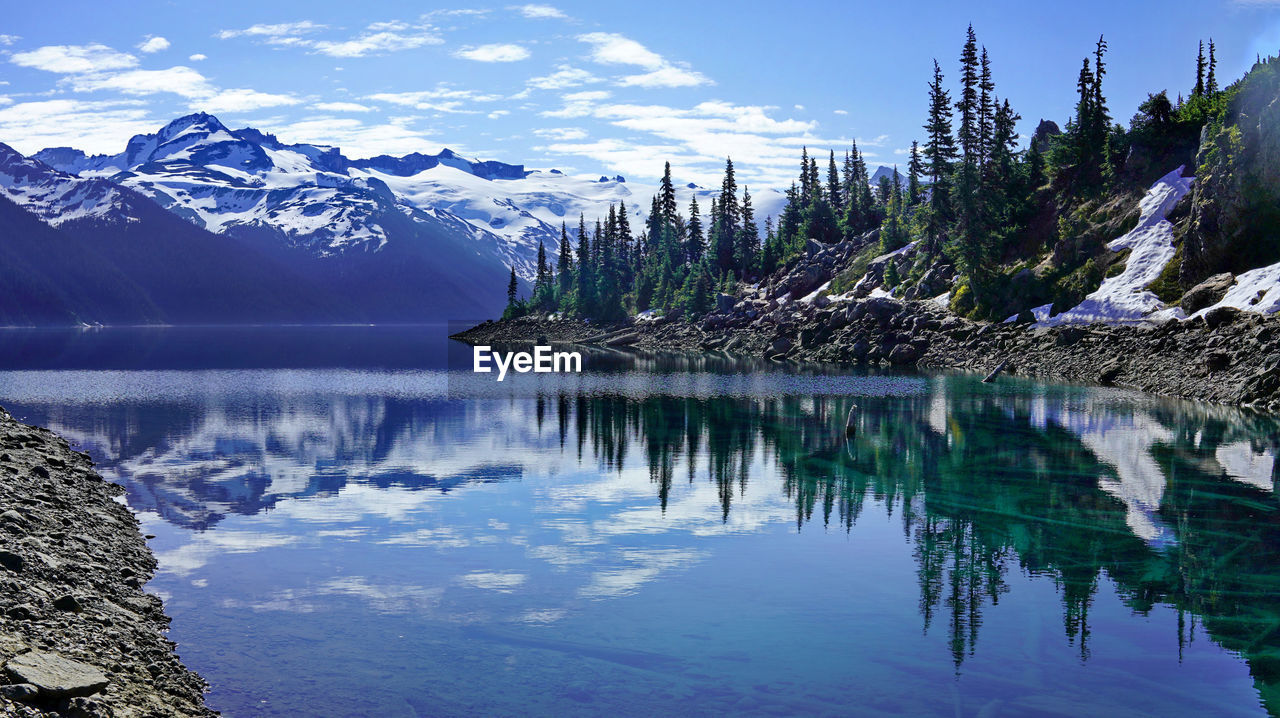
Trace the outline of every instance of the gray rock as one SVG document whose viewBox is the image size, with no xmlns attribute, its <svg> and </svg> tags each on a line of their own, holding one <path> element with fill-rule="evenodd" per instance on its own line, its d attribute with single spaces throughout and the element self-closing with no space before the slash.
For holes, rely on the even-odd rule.
<svg viewBox="0 0 1280 718">
<path fill-rule="evenodd" d="M 1223 273 L 1212 276 L 1196 285 L 1185 293 L 1181 299 L 1180 303 L 1183 309 L 1189 314 L 1196 312 L 1221 300 L 1235 281 L 1235 277 L 1230 273 Z"/>
<path fill-rule="evenodd" d="M 15 572 L 21 572 L 25 566 L 25 562 L 23 558 L 17 554 L 6 550 L 0 550 L 0 565 L 9 570 Z"/>
<path fill-rule="evenodd" d="M 920 357 L 922 353 L 921 349 L 914 344 L 908 343 L 903 343 L 895 346 L 889 354 L 888 359 L 892 364 L 898 365 L 911 364 L 917 361 Z"/>
<path fill-rule="evenodd" d="M 1233 323 L 1243 312 L 1235 307 L 1225 306 L 1221 306 L 1206 312 L 1203 316 L 1206 325 L 1211 329 L 1215 329 L 1221 326 Z"/>
<path fill-rule="evenodd" d="M 9 618 L 16 621 L 25 621 L 30 620 L 37 615 L 34 607 L 26 604 L 10 607 L 6 613 Z"/>
<path fill-rule="evenodd" d="M 1118 378 L 1124 367 L 1120 360 L 1112 360 L 1101 367 L 1098 377 L 1098 382 L 1102 384 L 1111 384 Z"/>
<path fill-rule="evenodd" d="M 9 660 L 5 665 L 5 670 L 16 682 L 29 684 L 36 687 L 41 697 L 60 698 L 91 695 L 104 689 L 108 684 L 108 678 L 95 667 L 46 651 L 34 650 Z"/>
<path fill-rule="evenodd" d="M 734 296 L 726 294 L 718 294 L 716 300 L 716 308 L 719 313 L 728 313 L 732 311 L 737 301 Z"/>
<path fill-rule="evenodd" d="M 39 691 L 36 686 L 26 683 L 19 683 L 0 686 L 0 696 L 19 702 L 34 702 L 38 697 Z"/>
<path fill-rule="evenodd" d="M 79 612 L 83 610 L 81 602 L 75 596 L 67 594 L 54 600 L 53 607 L 61 611 L 72 612 Z"/>
</svg>

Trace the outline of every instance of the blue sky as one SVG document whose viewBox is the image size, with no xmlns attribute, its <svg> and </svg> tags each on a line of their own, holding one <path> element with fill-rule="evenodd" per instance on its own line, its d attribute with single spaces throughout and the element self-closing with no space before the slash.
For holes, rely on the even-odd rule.
<svg viewBox="0 0 1280 718">
<path fill-rule="evenodd" d="M 454 149 L 466 155 L 586 174 L 619 174 L 650 181 L 669 159 L 679 180 L 713 183 L 729 154 L 745 180 L 755 185 L 784 187 L 795 173 L 801 146 L 841 152 L 855 136 L 872 165 L 900 163 L 910 142 L 920 136 L 932 59 L 937 56 L 952 87 L 965 27 L 970 21 L 991 55 L 997 90 L 1022 116 L 1025 136 L 1043 116 L 1063 123 L 1072 111 L 1075 76 L 1100 33 L 1111 45 L 1106 88 L 1113 114 L 1125 123 L 1148 92 L 1168 88 L 1172 96 L 1191 87 L 1197 40 L 1215 38 L 1223 83 L 1247 70 L 1256 55 L 1280 52 L 1280 0 L 1203 0 L 1199 2 L 948 3 L 856 2 L 619 3 L 583 2 L 473 6 L 411 2 L 33 2 L 8 2 L 0 22 L 0 140 L 28 153 L 47 146 L 70 145 L 92 152 L 119 153 L 130 135 L 150 131 L 191 110 L 208 110 L 233 127 L 252 125 L 288 141 L 340 145 L 349 156 Z"/>
</svg>

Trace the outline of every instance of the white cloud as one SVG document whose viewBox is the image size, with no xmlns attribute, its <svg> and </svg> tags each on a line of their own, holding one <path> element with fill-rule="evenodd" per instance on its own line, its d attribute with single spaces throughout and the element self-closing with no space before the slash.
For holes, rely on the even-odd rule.
<svg viewBox="0 0 1280 718">
<path fill-rule="evenodd" d="M 229 113 L 246 112 L 262 108 L 295 105 L 300 104 L 302 100 L 289 95 L 267 93 L 249 89 L 230 89 L 219 91 L 215 94 L 197 100 L 191 103 L 192 110 L 201 110 L 212 113 Z"/>
<path fill-rule="evenodd" d="M 6 96 L 0 95 L 0 106 L 8 105 L 13 103 L 12 99 Z"/>
<path fill-rule="evenodd" d="M 240 30 L 221 30 L 215 36 L 220 39 L 228 39 L 238 37 L 246 37 L 263 38 L 268 42 L 275 44 L 292 44 L 286 39 L 296 38 L 302 35 L 325 29 L 326 26 L 308 21 L 301 21 L 290 23 L 268 24 L 256 24 Z M 274 42 L 278 40 L 283 42 Z"/>
<path fill-rule="evenodd" d="M 166 38 L 159 36 L 148 36 L 146 40 L 139 44 L 137 47 L 141 52 L 150 54 L 166 50 L 170 48 L 171 44 Z"/>
<path fill-rule="evenodd" d="M 134 70 L 113 74 L 94 74 L 75 77 L 71 85 L 77 92 L 85 92 L 103 90 L 110 90 L 132 95 L 146 95 L 162 93 L 171 93 L 190 98 L 209 96 L 215 92 L 213 85 L 198 71 L 184 66 L 177 66 L 162 70 Z"/>
<path fill-rule="evenodd" d="M 591 59 L 603 64 L 615 64 L 634 65 L 656 70 L 666 63 L 661 56 L 649 50 L 640 43 L 615 33 L 596 32 L 580 35 L 577 40 L 593 45 Z"/>
<path fill-rule="evenodd" d="M 530 55 L 529 51 L 520 45 L 512 44 L 489 44 L 476 47 L 470 47 L 462 49 L 453 54 L 457 57 L 482 62 L 513 62 L 527 59 Z"/>
<path fill-rule="evenodd" d="M 557 8 L 549 5 L 541 4 L 527 4 L 522 6 L 518 6 L 514 8 L 522 15 L 526 18 L 533 19 L 567 19 L 567 15 Z"/>
<path fill-rule="evenodd" d="M 685 87 L 712 84 L 711 80 L 704 75 L 685 66 L 674 64 L 638 42 L 616 33 L 595 32 L 579 35 L 577 39 L 592 46 L 591 57 L 595 62 L 608 65 L 627 65 L 645 68 L 648 72 L 626 76 L 617 81 L 619 85 L 648 88 L 671 87 Z"/>
<path fill-rule="evenodd" d="M 314 109 L 332 112 L 355 112 L 359 113 L 372 112 L 373 108 L 367 106 L 362 104 L 351 102 L 322 102 L 312 106 Z"/>
<path fill-rule="evenodd" d="M 215 35 L 221 39 L 240 37 L 250 37 L 276 46 L 307 48 L 314 52 L 334 57 L 358 57 L 406 50 L 443 43 L 443 39 L 435 32 L 435 28 L 427 24 L 413 24 L 396 20 L 370 23 L 363 32 L 351 38 L 339 41 L 315 39 L 309 35 L 328 27 L 308 20 L 290 23 L 254 25 L 240 30 L 222 30 Z"/>
<path fill-rule="evenodd" d="M 700 182 L 713 181 L 722 168 L 725 157 L 732 157 L 746 179 L 780 187 L 790 181 L 800 146 L 835 147 L 847 144 L 847 140 L 828 140 L 812 134 L 817 123 L 792 119 L 776 119 L 769 114 L 777 108 L 707 101 L 686 109 L 660 105 L 610 104 L 601 102 L 608 93 L 578 92 L 564 96 L 564 108 L 542 114 L 553 117 L 593 117 L 637 134 L 626 138 L 613 138 L 578 143 L 572 133 L 562 139 L 552 133 L 540 134 L 557 142 L 539 150 L 584 156 L 624 174 L 653 175 L 655 158 L 678 161 L 692 178 Z"/>
<path fill-rule="evenodd" d="M 498 119 L 511 113 L 507 110 L 496 110 L 486 115 L 490 119 Z"/>
<path fill-rule="evenodd" d="M 22 38 L 18 35 L 4 34 L 0 34 L 0 45 L 6 46 L 11 45 Z"/>
<path fill-rule="evenodd" d="M 618 83 L 623 86 L 634 86 L 646 88 L 671 87 L 687 87 L 712 84 L 708 77 L 698 72 L 668 65 L 651 72 L 623 77 Z"/>
<path fill-rule="evenodd" d="M 596 111 L 597 103 L 602 100 L 609 98 L 612 94 L 607 91 L 601 90 L 597 91 L 583 91 L 567 94 L 561 97 L 564 105 L 561 109 L 541 112 L 545 117 L 569 118 L 590 116 Z"/>
<path fill-rule="evenodd" d="M 833 114 L 845 116 L 843 115 L 848 115 L 848 111 L 839 109 L 833 111 Z"/>
<path fill-rule="evenodd" d="M 114 153 L 120 151 L 122 139 L 137 134 L 154 131 L 156 124 L 149 116 L 142 102 L 135 100 L 111 101 L 91 101 L 59 99 L 14 104 L 0 109 L 0 137 L 19 151 L 28 154 L 52 146 L 73 146 L 90 153 Z"/>
<path fill-rule="evenodd" d="M 311 44 L 315 51 L 333 57 L 361 57 L 372 54 L 379 54 L 413 49 L 429 45 L 443 44 L 443 39 L 429 26 L 410 28 L 405 25 L 403 29 L 411 29 L 411 32 L 405 32 L 400 29 L 392 30 L 369 31 L 351 39 L 341 42 L 317 41 Z M 390 26 L 382 23 L 374 23 L 371 28 L 385 27 Z"/>
<path fill-rule="evenodd" d="M 44 46 L 28 52 L 16 53 L 11 57 L 11 62 L 18 65 L 61 74 L 71 74 L 101 72 L 131 68 L 138 64 L 137 58 L 129 54 L 119 52 L 107 46 L 99 44 L 76 46 L 64 45 Z"/>
<path fill-rule="evenodd" d="M 421 110 L 449 113 L 474 113 L 478 111 L 465 108 L 468 103 L 491 102 L 503 99 L 501 95 L 479 93 L 471 90 L 460 90 L 441 85 L 433 90 L 393 93 L 378 93 L 366 96 L 365 99 Z"/>
<path fill-rule="evenodd" d="M 543 137 L 556 141 L 571 141 L 587 138 L 587 132 L 580 128 L 543 128 L 532 131 L 536 136 Z"/>
<path fill-rule="evenodd" d="M 277 134 L 283 141 L 322 144 L 341 147 L 344 154 L 352 158 L 363 158 L 383 154 L 401 155 L 416 152 L 438 152 L 441 148 L 439 143 L 430 141 L 425 133 L 410 128 L 411 118 L 394 118 L 387 123 L 376 125 L 367 125 L 355 118 L 312 118 L 279 127 Z"/>
<path fill-rule="evenodd" d="M 532 78 L 526 83 L 527 86 L 536 89 L 554 90 L 565 89 L 591 83 L 600 82 L 600 78 L 588 71 L 567 65 L 558 65 L 556 71 L 549 75 Z"/>
<path fill-rule="evenodd" d="M 208 59 L 206 55 L 198 53 L 189 56 L 189 61 L 196 62 L 203 61 Z"/>
</svg>

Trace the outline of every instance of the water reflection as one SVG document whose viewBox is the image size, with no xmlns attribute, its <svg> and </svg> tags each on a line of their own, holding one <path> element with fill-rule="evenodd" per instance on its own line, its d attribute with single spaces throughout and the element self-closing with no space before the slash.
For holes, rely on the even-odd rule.
<svg viewBox="0 0 1280 718">
<path fill-rule="evenodd" d="M 636 596 L 655 581 L 705 566 L 717 548 L 701 538 L 755 535 L 782 524 L 804 532 L 847 533 L 874 515 L 895 521 L 913 565 L 917 628 L 930 636 L 943 634 L 951 670 L 958 676 L 983 649 L 984 619 L 1027 584 L 1016 577 L 1043 577 L 1055 585 L 1062 636 L 1086 666 L 1098 635 L 1120 624 L 1091 614 L 1105 584 L 1138 617 L 1165 606 L 1178 614 L 1172 643 L 1181 655 L 1198 631 L 1244 659 L 1264 708 L 1280 714 L 1280 522 L 1276 493 L 1280 424 L 1272 418 L 1225 408 L 1146 399 L 1121 392 L 1007 382 L 992 389 L 968 378 L 809 377 L 806 384 L 785 373 L 752 378 L 771 391 L 742 391 L 740 374 L 697 373 L 705 392 L 608 392 L 619 377 L 598 375 L 585 393 L 553 382 L 501 396 L 460 401 L 444 391 L 438 373 L 289 375 L 247 372 L 116 377 L 106 393 L 82 402 L 85 385 L 104 386 L 99 372 L 0 374 L 0 390 L 16 414 L 59 431 L 93 452 L 104 474 L 126 484 L 130 506 L 189 531 L 161 553 L 162 575 L 193 579 L 220 557 L 277 550 L 324 551 L 370 563 L 374 551 L 430 551 L 448 566 L 381 582 L 328 565 L 257 596 L 226 595 L 222 607 L 267 612 L 315 612 L 337 598 L 355 598 L 376 613 L 433 617 L 466 626 L 467 637 L 517 649 L 603 655 L 599 646 L 494 631 L 496 625 L 557 625 L 587 602 Z M 619 646 L 602 661 L 663 671 L 670 655 Z M 452 492 L 480 498 L 455 512 L 439 501 Z M 174 387 L 173 399 L 153 399 L 156 384 Z M 454 599 L 461 589 L 489 599 Z"/>
</svg>

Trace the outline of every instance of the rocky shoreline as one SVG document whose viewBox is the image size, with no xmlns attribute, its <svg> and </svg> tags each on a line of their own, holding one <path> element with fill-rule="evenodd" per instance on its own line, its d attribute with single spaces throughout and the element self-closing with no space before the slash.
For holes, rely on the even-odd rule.
<svg viewBox="0 0 1280 718">
<path fill-rule="evenodd" d="M 1280 413 L 1280 319 L 1223 307 L 1191 321 L 1171 320 L 1162 324 L 1035 327 L 1028 323 L 979 323 L 960 318 L 931 300 L 901 300 L 885 296 L 779 302 L 762 291 L 756 297 L 735 298 L 722 295 L 719 310 L 691 321 L 624 322 L 604 325 L 579 321 L 526 318 L 481 324 L 454 337 L 471 344 L 545 342 L 684 352 L 719 352 L 733 356 L 988 373 L 1002 366 L 1003 373 L 1051 381 L 1091 383 L 1135 389 L 1152 394 L 1250 407 Z"/>
<path fill-rule="evenodd" d="M 0 714 L 8 716 L 217 716 L 204 705 L 205 681 L 182 665 L 165 633 L 169 623 L 160 598 L 142 591 L 157 565 L 130 510 L 116 499 L 125 489 L 100 478 L 87 454 L 72 450 L 66 441 L 47 430 L 21 424 L 0 408 L 0 624 Z"/>
</svg>

